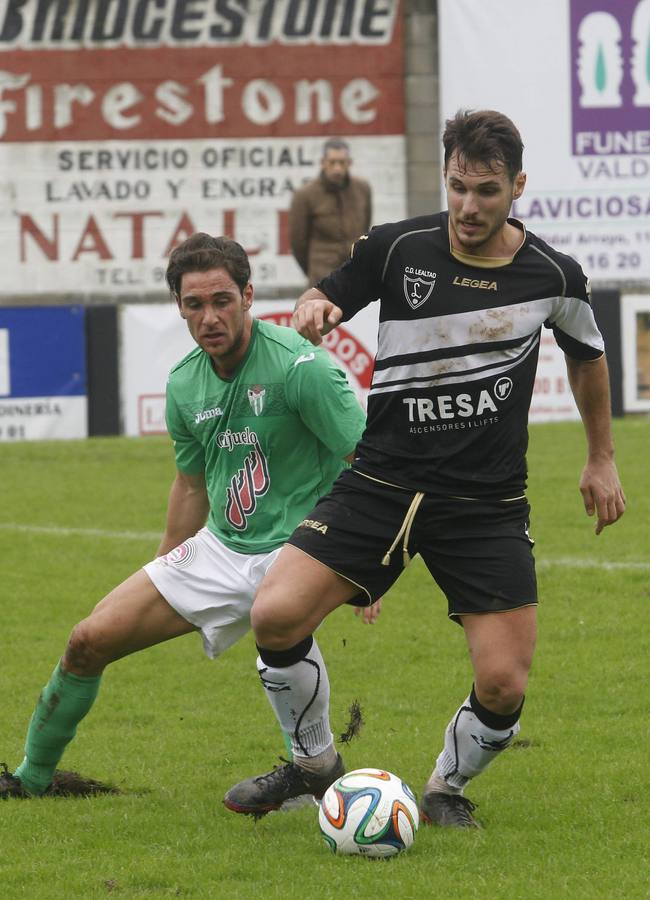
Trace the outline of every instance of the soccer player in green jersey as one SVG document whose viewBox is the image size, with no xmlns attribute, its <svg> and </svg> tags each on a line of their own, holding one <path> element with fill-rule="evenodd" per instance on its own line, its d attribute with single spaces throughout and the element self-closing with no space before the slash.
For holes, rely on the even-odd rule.
<svg viewBox="0 0 650 900">
<path fill-rule="evenodd" d="M 106 788 L 96 782 L 54 772 L 79 723 L 94 703 L 105 666 L 121 657 L 193 631 L 200 632 L 206 655 L 214 659 L 248 631 L 254 592 L 287 538 L 351 458 L 366 421 L 362 409 L 343 374 L 325 351 L 317 349 L 293 330 L 252 318 L 253 291 L 248 258 L 242 247 L 233 240 L 197 233 L 172 252 L 165 277 L 197 347 L 171 370 L 167 387 L 166 419 L 174 443 L 177 471 L 169 497 L 166 527 L 156 558 L 112 591 L 72 631 L 64 653 L 39 698 L 28 729 L 24 759 L 12 775 L 7 769 L 0 777 L 0 797 L 32 797 L 46 793 L 94 793 Z M 328 677 L 315 641 L 307 664 L 318 670 L 323 685 Z M 315 779 L 314 794 L 326 789 Z M 373 621 L 375 610 L 364 621 Z"/>
</svg>

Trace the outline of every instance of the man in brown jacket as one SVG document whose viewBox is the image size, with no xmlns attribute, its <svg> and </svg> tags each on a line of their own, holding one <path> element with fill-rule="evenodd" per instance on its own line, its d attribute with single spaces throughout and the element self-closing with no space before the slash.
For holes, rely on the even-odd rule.
<svg viewBox="0 0 650 900">
<path fill-rule="evenodd" d="M 291 247 L 293 255 L 312 285 L 341 264 L 349 257 L 352 243 L 368 230 L 371 222 L 371 189 L 367 181 L 349 175 L 351 163 L 349 145 L 342 139 L 332 138 L 325 141 L 319 176 L 306 184 L 294 193 L 289 214 Z"/>
</svg>

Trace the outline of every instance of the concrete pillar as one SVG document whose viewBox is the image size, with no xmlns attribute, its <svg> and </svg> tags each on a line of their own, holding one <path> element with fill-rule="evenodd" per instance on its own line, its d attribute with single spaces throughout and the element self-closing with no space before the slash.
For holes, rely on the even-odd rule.
<svg viewBox="0 0 650 900">
<path fill-rule="evenodd" d="M 409 217 L 438 211 L 441 207 L 440 188 L 441 155 L 439 133 L 437 20 L 437 0 L 404 0 L 405 48 L 406 155 L 407 159 L 407 207 Z"/>
</svg>

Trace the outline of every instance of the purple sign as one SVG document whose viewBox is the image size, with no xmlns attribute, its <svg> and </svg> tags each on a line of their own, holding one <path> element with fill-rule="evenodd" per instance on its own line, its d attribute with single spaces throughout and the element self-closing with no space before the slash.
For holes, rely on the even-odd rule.
<svg viewBox="0 0 650 900">
<path fill-rule="evenodd" d="M 575 156 L 591 155 L 606 156 L 632 154 L 650 154 L 650 0 L 570 0 L 571 35 L 572 151 Z"/>
</svg>

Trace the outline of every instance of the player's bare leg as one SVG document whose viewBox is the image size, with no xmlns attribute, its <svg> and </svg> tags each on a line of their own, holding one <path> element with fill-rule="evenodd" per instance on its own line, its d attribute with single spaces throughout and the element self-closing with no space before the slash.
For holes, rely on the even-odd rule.
<svg viewBox="0 0 650 900">
<path fill-rule="evenodd" d="M 145 572 L 140 570 L 115 589 L 97 605 L 91 614 L 73 629 L 64 654 L 40 696 L 29 726 L 25 748 L 25 758 L 13 775 L 6 772 L 0 778 L 0 797 L 40 795 L 49 789 L 58 763 L 67 745 L 75 735 L 77 726 L 93 705 L 97 694 L 103 669 L 111 662 L 136 651 L 194 630 L 193 626 L 177 614 L 158 592 Z M 69 780 L 63 786 L 57 782 L 57 793 L 84 793 L 83 779 L 74 784 Z M 86 781 L 87 793 L 102 792 L 96 782 Z"/>
<path fill-rule="evenodd" d="M 108 664 L 132 653 L 193 631 L 195 627 L 176 612 L 162 596 L 143 570 L 139 570 L 112 591 L 98 603 L 89 616 L 77 624 L 71 634 L 62 661 L 65 671 L 82 676 L 99 675 Z"/>
<path fill-rule="evenodd" d="M 454 715 L 446 729 L 444 747 L 437 760 L 436 766 L 424 790 L 421 804 L 424 821 L 459 827 L 476 827 L 477 823 L 472 815 L 474 804 L 462 795 L 469 780 L 480 773 L 509 745 L 520 730 L 519 721 L 536 640 L 536 607 L 531 605 L 506 612 L 463 616 L 463 623 L 474 672 L 474 685 L 470 694 Z"/>
<path fill-rule="evenodd" d="M 474 673 L 476 693 L 480 702 L 492 712 L 502 715 L 513 713 L 520 706 L 524 696 L 535 649 L 537 632 L 537 605 L 531 605 L 501 613 L 491 613 L 463 616 L 463 624 Z"/>
<path fill-rule="evenodd" d="M 258 646 L 278 651 L 288 649 L 311 635 L 329 613 L 359 593 L 359 588 L 324 565 L 292 545 L 285 545 L 260 585 L 251 612 L 251 621 Z"/>
<path fill-rule="evenodd" d="M 334 747 L 329 721 L 329 683 L 324 663 L 312 634 L 328 613 L 359 593 L 357 587 L 296 548 L 286 545 L 261 585 L 252 610 L 251 618 L 260 654 L 257 661 L 258 673 L 282 729 L 291 736 L 294 761 L 265 774 L 240 782 L 227 792 L 223 802 L 230 810 L 259 816 L 278 808 L 289 799 L 308 793 L 320 798 L 329 785 L 344 772 L 343 762 Z"/>
</svg>

